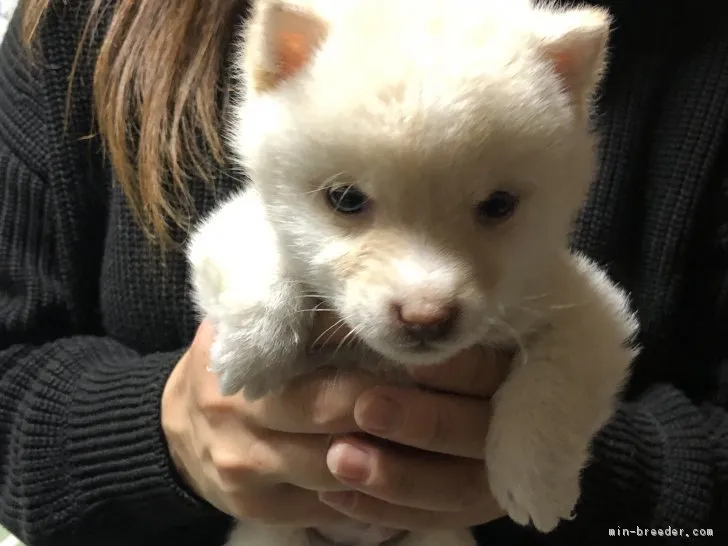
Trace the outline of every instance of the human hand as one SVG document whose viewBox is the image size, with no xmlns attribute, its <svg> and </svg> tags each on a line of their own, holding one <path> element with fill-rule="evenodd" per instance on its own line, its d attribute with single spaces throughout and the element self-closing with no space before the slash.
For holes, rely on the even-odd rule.
<svg viewBox="0 0 728 546">
<path fill-rule="evenodd" d="M 422 389 L 379 385 L 365 391 L 356 401 L 354 413 L 357 426 L 371 436 L 344 435 L 334 441 L 326 457 L 330 470 L 342 483 L 351 487 L 351 491 L 333 491 L 320 494 L 322 501 L 344 514 L 361 521 L 401 529 L 417 529 L 439 527 L 468 527 L 482 524 L 505 515 L 490 493 L 486 477 L 484 451 L 489 419 L 489 399 L 508 374 L 510 357 L 479 347 L 460 354 L 454 360 L 438 366 L 414 367 L 409 370 Z"/>
<path fill-rule="evenodd" d="M 353 417 L 354 404 L 359 395 L 374 384 L 373 378 L 363 375 L 342 375 L 323 371 L 294 381 L 279 394 L 268 396 L 251 403 L 242 396 L 220 396 L 217 375 L 208 371 L 210 348 L 214 334 L 209 324 L 202 323 L 190 348 L 174 369 L 165 387 L 162 399 L 162 424 L 171 456 L 181 475 L 195 492 L 220 510 L 240 520 L 308 527 L 345 520 L 344 516 L 319 501 L 318 492 L 350 489 L 334 478 L 326 466 L 326 454 L 332 434 L 347 434 L 358 430 Z M 325 332 L 331 323 L 323 318 L 316 326 L 316 332 Z"/>
<path fill-rule="evenodd" d="M 383 394 L 403 395 L 401 399 L 408 411 L 398 431 L 378 434 L 403 444 L 387 446 L 360 437 L 361 429 L 368 429 L 366 414 L 372 397 L 380 391 L 370 389 L 378 383 L 370 375 L 333 373 L 325 370 L 294 380 L 282 393 L 249 403 L 242 396 L 220 397 L 216 376 L 207 370 L 213 333 L 209 325 L 203 322 L 193 343 L 171 375 L 162 398 L 162 424 L 174 462 L 191 489 L 219 509 L 241 520 L 306 527 L 339 523 L 347 512 L 357 520 L 406 530 L 421 527 L 456 527 L 482 523 L 502 515 L 490 497 L 484 477 L 482 451 L 487 421 L 487 399 L 505 375 L 504 359 L 490 359 L 479 348 L 464 353 L 448 364 L 414 370 L 413 375 L 423 386 L 459 394 L 439 394 L 413 389 L 384 388 Z M 347 442 L 362 442 L 373 451 L 378 469 L 365 484 L 350 483 L 334 476 L 327 466 Z M 357 491 L 355 507 L 347 509 L 319 500 L 322 493 Z M 332 317 L 325 317 L 316 325 L 319 332 L 330 330 Z M 326 344 L 339 342 L 345 331 L 326 338 Z"/>
</svg>

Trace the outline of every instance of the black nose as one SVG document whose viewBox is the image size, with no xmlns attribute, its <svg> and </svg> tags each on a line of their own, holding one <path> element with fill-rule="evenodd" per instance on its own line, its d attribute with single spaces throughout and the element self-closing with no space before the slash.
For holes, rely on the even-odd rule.
<svg viewBox="0 0 728 546">
<path fill-rule="evenodd" d="M 411 338 L 419 342 L 431 342 L 439 340 L 447 336 L 454 328 L 458 312 L 457 306 L 449 305 L 441 305 L 427 303 L 409 304 L 398 304 L 393 304 L 393 310 L 402 330 Z"/>
</svg>

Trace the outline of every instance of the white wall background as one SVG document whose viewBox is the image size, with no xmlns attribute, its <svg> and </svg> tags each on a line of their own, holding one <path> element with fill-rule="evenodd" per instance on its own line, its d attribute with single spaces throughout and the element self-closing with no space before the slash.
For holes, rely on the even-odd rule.
<svg viewBox="0 0 728 546">
<path fill-rule="evenodd" d="M 8 24 L 8 22 L 15 7 L 17 3 L 17 0 L 0 0 L 0 40 L 4 34 Z"/>
</svg>

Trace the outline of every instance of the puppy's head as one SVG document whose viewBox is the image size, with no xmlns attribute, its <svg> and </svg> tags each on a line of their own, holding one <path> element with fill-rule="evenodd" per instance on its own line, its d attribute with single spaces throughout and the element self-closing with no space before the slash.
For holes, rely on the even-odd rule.
<svg viewBox="0 0 728 546">
<path fill-rule="evenodd" d="M 364 341 L 390 358 L 411 363 L 437 362 L 487 336 L 499 314 L 540 288 L 564 250 L 573 217 L 584 197 L 594 169 L 594 142 L 588 128 L 591 99 L 603 68 L 610 19 L 604 11 L 587 7 L 565 11 L 531 7 L 530 0 L 350 0 L 258 1 L 247 28 L 240 63 L 246 88 L 232 134 L 234 149 L 260 190 L 283 243 L 306 279 L 337 310 Z"/>
</svg>

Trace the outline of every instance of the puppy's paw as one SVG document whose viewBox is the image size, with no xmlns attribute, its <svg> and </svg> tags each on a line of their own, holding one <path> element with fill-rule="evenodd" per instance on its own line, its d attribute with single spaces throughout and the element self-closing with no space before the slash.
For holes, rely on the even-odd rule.
<svg viewBox="0 0 728 546">
<path fill-rule="evenodd" d="M 486 461 L 490 486 L 495 499 L 513 521 L 522 525 L 532 524 L 539 532 L 548 533 L 555 529 L 561 520 L 572 520 L 575 506 L 579 498 L 581 472 L 586 463 L 588 439 L 575 442 L 567 428 L 552 422 L 550 426 L 539 426 L 543 421 L 525 421 L 529 418 L 524 414 L 508 419 L 494 418 L 486 448 Z"/>
<path fill-rule="evenodd" d="M 210 355 L 210 370 L 218 375 L 220 392 L 226 396 L 241 392 L 247 400 L 255 400 L 285 385 L 285 383 L 300 373 L 298 366 L 305 348 L 305 337 L 301 325 L 278 321 L 270 317 L 259 317 L 255 320 L 247 320 L 242 323 L 222 324 L 218 326 Z"/>
</svg>

